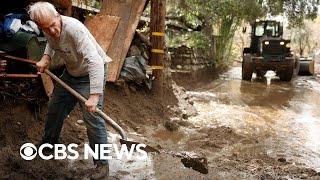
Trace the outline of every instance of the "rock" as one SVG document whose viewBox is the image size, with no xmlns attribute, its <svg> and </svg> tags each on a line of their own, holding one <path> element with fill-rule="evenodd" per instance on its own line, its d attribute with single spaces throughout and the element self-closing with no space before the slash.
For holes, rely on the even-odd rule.
<svg viewBox="0 0 320 180">
<path fill-rule="evenodd" d="M 179 125 L 176 121 L 168 120 L 170 121 L 166 121 L 164 125 L 165 128 L 170 131 L 178 131 L 179 127 Z"/>
<path fill-rule="evenodd" d="M 278 161 L 284 163 L 288 161 L 283 157 L 279 158 L 278 157 Z"/>
<path fill-rule="evenodd" d="M 188 114 L 187 113 L 183 113 L 182 116 L 183 119 L 188 119 Z"/>
<path fill-rule="evenodd" d="M 302 175 L 301 173 L 300 179 L 307 179 L 309 177 L 308 174 L 303 173 Z"/>
<path fill-rule="evenodd" d="M 270 173 L 266 173 L 264 174 L 259 178 L 262 179 L 275 179 Z"/>
<path fill-rule="evenodd" d="M 177 107 L 175 106 L 170 109 L 176 114 L 180 114 L 181 112 L 181 110 Z"/>
<path fill-rule="evenodd" d="M 208 165 L 207 158 L 205 156 L 201 155 L 202 156 L 192 153 L 187 152 L 183 152 L 176 155 L 177 156 L 181 158 L 181 161 L 185 167 L 192 168 L 194 170 L 199 172 L 203 174 L 208 174 Z"/>
<path fill-rule="evenodd" d="M 191 127 L 193 124 L 185 120 L 180 119 L 182 120 L 176 122 L 181 126 L 186 127 Z"/>
<path fill-rule="evenodd" d="M 232 155 L 232 156 L 237 157 L 239 157 L 237 156 L 241 153 L 237 152 L 233 152 Z"/>
<path fill-rule="evenodd" d="M 83 125 L 84 121 L 82 120 L 77 120 L 76 122 L 78 123 L 76 124 Z"/>
<path fill-rule="evenodd" d="M 190 105 L 186 106 L 188 107 L 185 107 L 184 111 L 187 115 L 188 117 L 195 116 L 198 114 L 198 113 L 195 107 Z"/>
<path fill-rule="evenodd" d="M 170 121 L 175 124 L 177 124 L 180 128 L 181 126 L 186 127 L 190 127 L 194 125 L 188 121 L 178 117 L 172 117 L 174 118 L 170 118 Z"/>
<path fill-rule="evenodd" d="M 84 140 L 86 138 L 82 135 L 80 135 L 77 137 L 81 140 Z"/>
<path fill-rule="evenodd" d="M 194 102 L 190 100 L 187 102 L 191 105 L 194 105 Z"/>
</svg>

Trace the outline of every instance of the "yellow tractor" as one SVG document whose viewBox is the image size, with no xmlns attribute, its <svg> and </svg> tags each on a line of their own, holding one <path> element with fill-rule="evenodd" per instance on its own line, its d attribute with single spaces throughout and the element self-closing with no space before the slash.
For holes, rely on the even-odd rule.
<svg viewBox="0 0 320 180">
<path fill-rule="evenodd" d="M 256 73 L 257 77 L 263 77 L 268 70 L 273 70 L 282 81 L 291 81 L 291 79 L 299 73 L 302 74 L 314 74 L 314 62 L 312 59 L 304 58 L 300 58 L 296 56 L 292 53 L 289 45 L 290 41 L 283 38 L 283 27 L 280 22 L 270 20 L 262 21 L 257 19 L 252 26 L 251 39 L 250 47 L 244 48 L 243 52 L 242 71 L 242 79 L 244 80 L 251 81 L 253 73 Z"/>
</svg>

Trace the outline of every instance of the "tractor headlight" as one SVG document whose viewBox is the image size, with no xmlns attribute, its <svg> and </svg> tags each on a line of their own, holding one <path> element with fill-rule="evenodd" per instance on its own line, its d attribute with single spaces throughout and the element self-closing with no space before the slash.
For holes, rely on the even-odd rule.
<svg viewBox="0 0 320 180">
<path fill-rule="evenodd" d="M 281 46 L 285 45 L 285 42 L 281 41 L 280 44 L 281 45 L 283 45 Z"/>
<path fill-rule="evenodd" d="M 265 45 L 269 45 L 271 43 L 269 41 L 265 41 L 264 43 Z"/>
</svg>

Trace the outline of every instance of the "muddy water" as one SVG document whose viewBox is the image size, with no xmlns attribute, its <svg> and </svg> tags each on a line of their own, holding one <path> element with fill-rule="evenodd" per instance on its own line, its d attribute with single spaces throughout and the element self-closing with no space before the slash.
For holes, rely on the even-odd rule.
<svg viewBox="0 0 320 180">
<path fill-rule="evenodd" d="M 320 171 L 320 77 L 298 77 L 290 83 L 282 82 L 277 78 L 272 76 L 265 79 L 256 79 L 251 82 L 246 82 L 241 80 L 241 67 L 235 67 L 221 75 L 219 79 L 212 82 L 194 91 L 187 92 L 194 102 L 194 106 L 198 112 L 197 116 L 189 118 L 189 121 L 200 127 L 215 128 L 213 127 L 225 126 L 234 129 L 237 134 L 254 137 L 259 143 L 257 151 L 261 151 L 274 158 L 285 158 L 287 162 L 302 166 L 309 167 Z M 239 151 L 245 151 L 245 149 L 240 147 Z"/>
<path fill-rule="evenodd" d="M 146 127 L 139 136 L 142 142 L 172 151 L 190 151 L 206 155 L 209 167 L 209 174 L 203 174 L 184 167 L 179 159 L 164 155 L 150 156 L 147 162 L 142 162 L 149 173 L 142 175 L 137 172 L 135 178 L 158 179 L 279 179 L 297 179 L 301 178 L 314 179 L 320 179 L 320 175 L 316 171 L 320 172 L 320 77 L 316 76 L 298 77 L 289 83 L 279 81 L 272 73 L 268 73 L 266 79 L 255 79 L 251 82 L 241 81 L 241 67 L 235 67 L 213 80 L 204 82 L 193 83 L 192 90 L 186 91 L 176 90 L 179 101 L 179 107 L 183 111 L 189 111 L 183 108 L 185 104 L 189 104 L 195 109 L 196 113 L 183 120 L 178 120 L 180 123 L 179 130 L 169 131 L 160 124 L 156 127 Z M 134 161 L 129 163 L 133 167 L 127 167 L 122 170 L 130 173 L 135 172 L 137 162 L 140 168 L 141 162 Z M 115 177 L 124 177 L 116 173 Z"/>
<path fill-rule="evenodd" d="M 280 179 L 292 179 L 307 178 L 320 179 L 319 175 L 304 168 L 311 168 L 320 172 L 320 77 L 298 77 L 290 83 L 280 82 L 276 77 L 271 77 L 269 84 L 267 79 L 256 79 L 251 82 L 245 82 L 241 80 L 241 68 L 234 67 L 214 80 L 196 86 L 195 90 L 183 92 L 180 98 L 190 100 L 197 113 L 184 120 L 177 131 L 169 131 L 164 128 L 163 124 L 159 123 L 158 127 L 150 126 L 141 126 L 140 133 L 134 132 L 128 132 L 128 136 L 136 141 L 142 142 L 156 147 L 177 152 L 190 151 L 206 155 L 208 159 L 209 174 L 202 174 L 183 166 L 179 159 L 165 154 L 151 155 L 145 160 L 119 160 L 115 159 L 110 161 L 110 171 L 111 179 Z M 119 137 L 114 136 L 111 142 L 115 142 Z M 92 163 L 87 165 L 92 168 Z M 85 166 L 80 163 L 80 167 Z"/>
</svg>

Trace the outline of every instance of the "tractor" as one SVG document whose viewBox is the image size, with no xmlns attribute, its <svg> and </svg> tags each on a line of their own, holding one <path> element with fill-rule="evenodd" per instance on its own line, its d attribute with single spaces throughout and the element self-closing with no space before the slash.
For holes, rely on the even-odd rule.
<svg viewBox="0 0 320 180">
<path fill-rule="evenodd" d="M 250 47 L 244 48 L 243 52 L 242 71 L 242 79 L 244 80 L 251 81 L 253 73 L 256 73 L 256 77 L 263 77 L 268 70 L 274 71 L 279 76 L 280 80 L 285 81 L 290 81 L 294 76 L 298 74 L 300 66 L 300 61 L 298 57 L 293 55 L 290 49 L 289 45 L 290 41 L 283 38 L 283 26 L 280 22 L 269 20 L 261 21 L 263 20 L 256 20 L 252 26 L 251 39 Z"/>
</svg>

